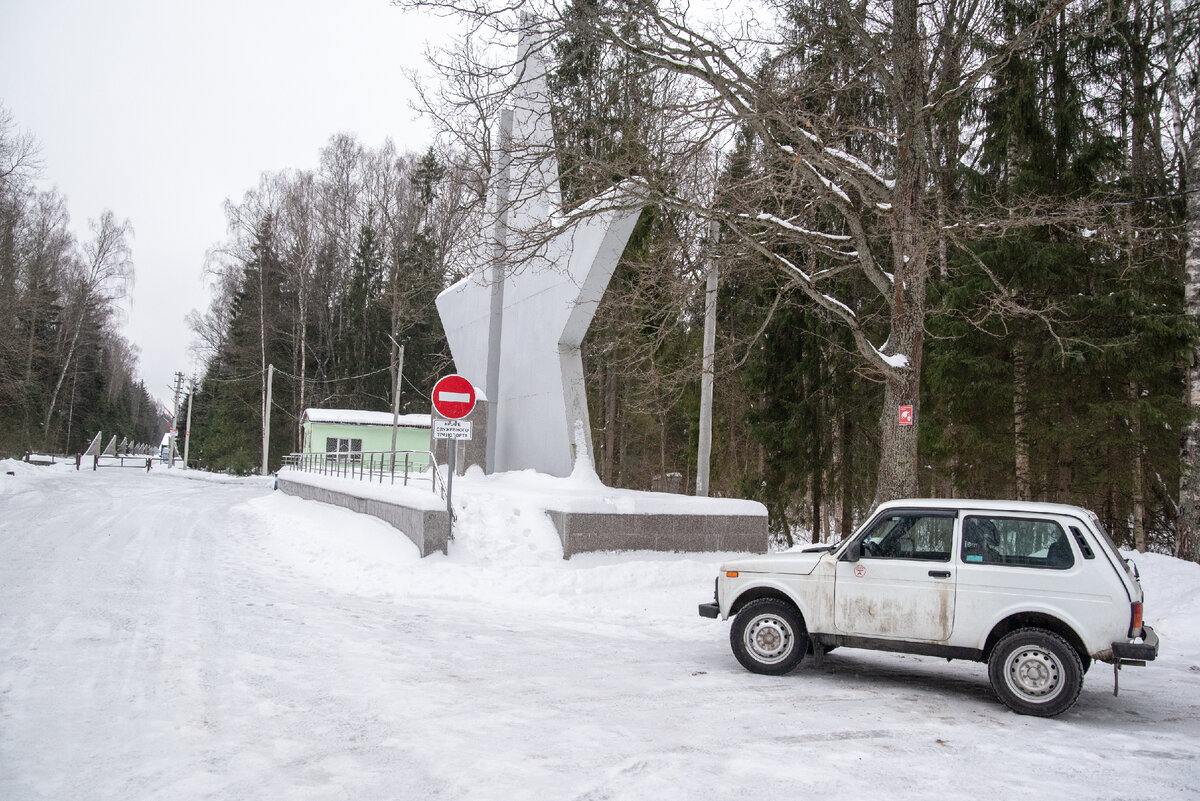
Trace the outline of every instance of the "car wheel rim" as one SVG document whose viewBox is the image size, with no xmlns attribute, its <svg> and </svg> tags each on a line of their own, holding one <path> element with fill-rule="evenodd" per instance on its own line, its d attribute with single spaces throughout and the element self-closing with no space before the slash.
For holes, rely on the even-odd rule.
<svg viewBox="0 0 1200 801">
<path fill-rule="evenodd" d="M 1064 686 L 1062 665 L 1056 655 L 1044 649 L 1033 647 L 1025 647 L 1012 651 L 1005 663 L 1005 677 L 1008 688 L 1019 697 L 1031 703 L 1045 703 L 1054 699 L 1062 690 Z"/>
<path fill-rule="evenodd" d="M 744 631 L 744 643 L 748 652 L 758 661 L 765 664 L 776 664 L 787 658 L 795 646 L 795 637 L 789 624 L 776 615 L 763 614 L 752 619 Z"/>
</svg>

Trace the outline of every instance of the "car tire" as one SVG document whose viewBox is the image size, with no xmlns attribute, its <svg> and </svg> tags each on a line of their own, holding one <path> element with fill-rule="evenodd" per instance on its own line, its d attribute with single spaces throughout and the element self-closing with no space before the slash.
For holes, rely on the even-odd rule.
<svg viewBox="0 0 1200 801">
<path fill-rule="evenodd" d="M 1078 652 L 1061 636 L 1048 630 L 1036 628 L 1022 628 L 1005 635 L 996 645 L 989 658 L 989 676 L 992 688 L 1000 700 L 1012 710 L 1020 714 L 1048 717 L 1059 715 L 1074 705 L 1081 691 L 1083 679 L 1083 666 Z"/>
<path fill-rule="evenodd" d="M 802 617 L 792 604 L 773 598 L 763 598 L 749 602 L 738 612 L 730 629 L 730 640 L 733 652 L 740 663 L 751 672 L 768 675 L 783 675 L 795 669 L 808 649 L 808 636 Z"/>
</svg>

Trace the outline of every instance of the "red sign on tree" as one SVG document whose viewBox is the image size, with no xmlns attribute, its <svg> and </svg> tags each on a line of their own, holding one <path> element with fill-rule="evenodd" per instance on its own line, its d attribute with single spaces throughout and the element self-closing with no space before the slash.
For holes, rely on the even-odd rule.
<svg viewBox="0 0 1200 801">
<path fill-rule="evenodd" d="M 476 402 L 476 395 L 474 386 L 465 378 L 460 375 L 454 374 L 441 378 L 435 385 L 432 398 L 434 410 L 439 414 L 448 419 L 461 419 L 469 415 L 473 409 Z"/>
<path fill-rule="evenodd" d="M 899 408 L 899 425 L 904 426 L 912 426 L 914 421 L 913 409 L 913 405 L 901 405 Z"/>
</svg>

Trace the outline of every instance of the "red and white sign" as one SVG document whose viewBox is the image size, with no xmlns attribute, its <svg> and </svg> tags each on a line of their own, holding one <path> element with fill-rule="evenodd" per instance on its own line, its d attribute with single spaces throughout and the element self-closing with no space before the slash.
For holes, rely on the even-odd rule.
<svg viewBox="0 0 1200 801">
<path fill-rule="evenodd" d="M 855 576 L 861 578 L 865 576 L 866 572 L 865 566 L 861 565 L 856 565 L 853 572 Z"/>
<path fill-rule="evenodd" d="M 454 420 L 464 418 L 470 414 L 476 404 L 476 395 L 474 386 L 465 378 L 455 373 L 441 378 L 433 387 L 432 399 L 434 410 L 443 417 Z"/>
<path fill-rule="evenodd" d="M 901 405 L 899 408 L 899 412 L 898 421 L 900 426 L 912 426 L 914 421 L 913 405 Z"/>
</svg>

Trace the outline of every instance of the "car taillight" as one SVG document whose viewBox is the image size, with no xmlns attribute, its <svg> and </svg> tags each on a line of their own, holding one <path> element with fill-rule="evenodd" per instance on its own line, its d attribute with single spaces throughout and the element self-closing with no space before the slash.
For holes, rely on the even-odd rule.
<svg viewBox="0 0 1200 801">
<path fill-rule="evenodd" d="M 1142 636 L 1143 620 L 1143 602 L 1133 602 L 1131 609 L 1131 624 L 1129 634 L 1130 638 Z"/>
</svg>

